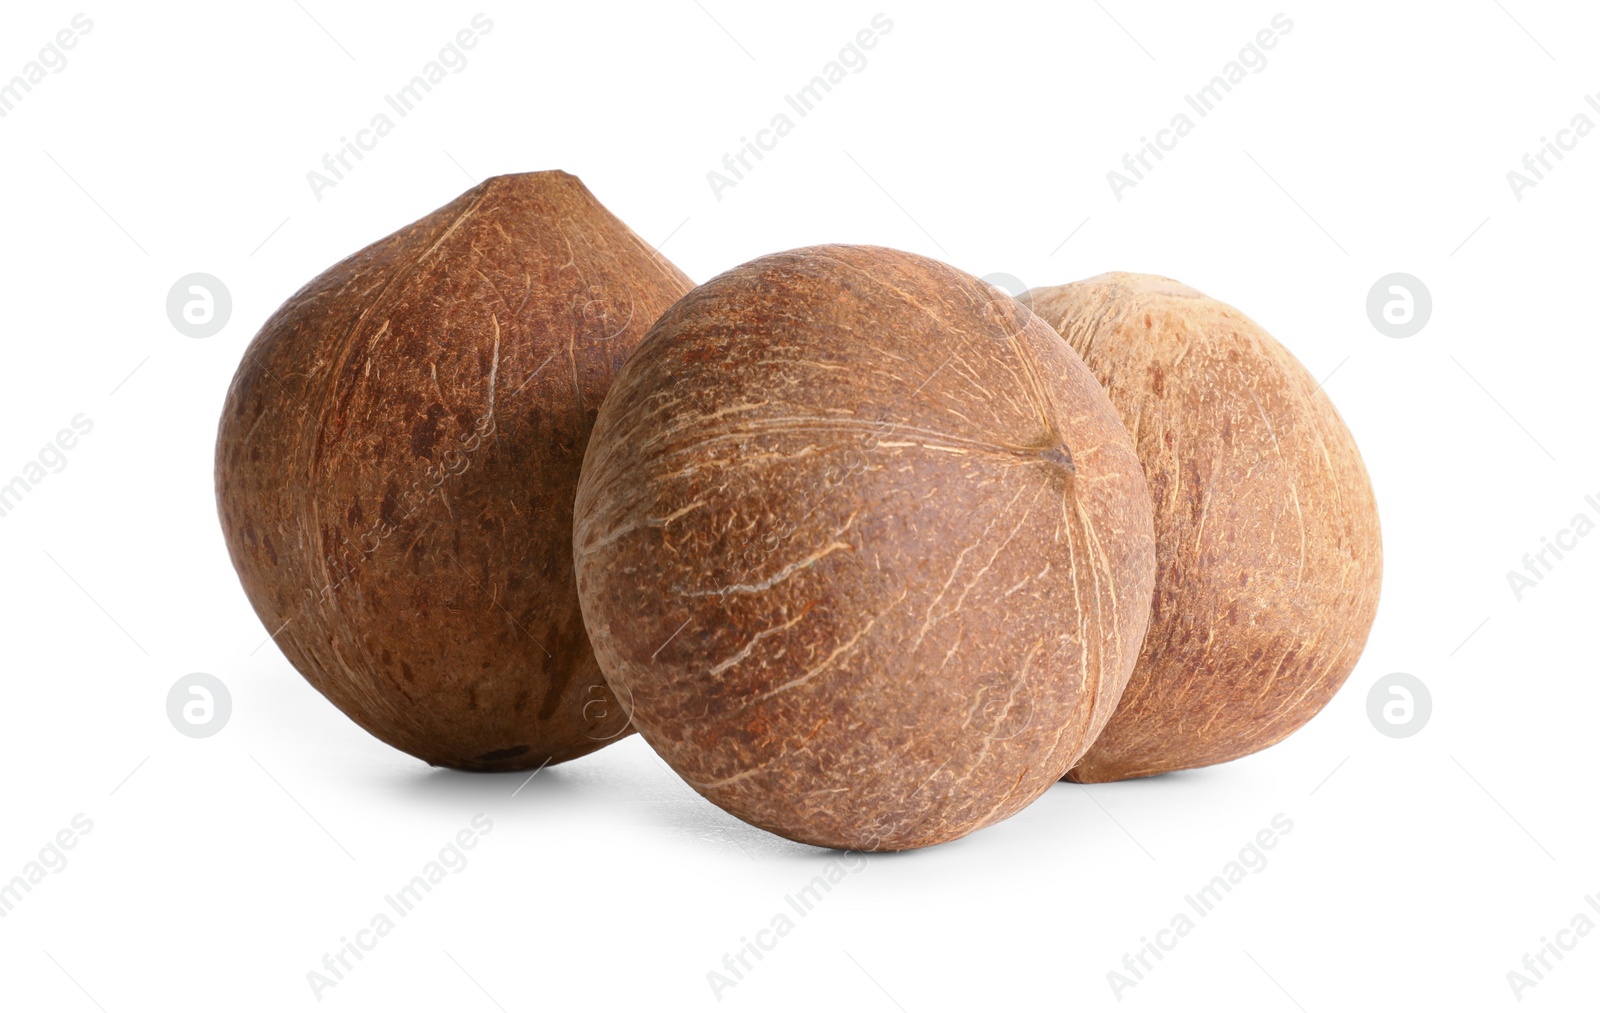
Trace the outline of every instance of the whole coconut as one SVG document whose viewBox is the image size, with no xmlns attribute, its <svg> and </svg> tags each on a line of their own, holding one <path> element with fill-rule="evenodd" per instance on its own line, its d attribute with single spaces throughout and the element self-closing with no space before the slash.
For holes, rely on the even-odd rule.
<svg viewBox="0 0 1600 1013">
<path fill-rule="evenodd" d="M 493 177 L 447 205 L 328 269 L 293 296 L 267 321 L 246 352 L 225 402 L 216 452 L 217 497 L 228 548 L 250 601 L 284 653 L 309 682 L 371 734 L 432 764 L 478 770 L 526 769 L 583 755 L 626 733 L 626 716 L 603 683 L 581 621 L 571 566 L 571 505 L 592 421 L 616 370 L 661 311 L 692 287 L 688 279 L 608 212 L 575 177 L 557 171 Z"/>
<path fill-rule="evenodd" d="M 821 246 L 759 258 L 700 286 L 665 314 L 621 371 L 600 412 L 579 485 L 574 536 L 579 593 L 600 666 L 648 743 L 702 795 L 739 818 L 793 840 L 837 848 L 894 851 L 948 841 L 1015 814 L 1071 767 L 1114 708 L 1146 627 L 1154 568 L 1149 496 L 1130 441 L 1099 384 L 1062 340 L 1018 303 L 963 272 L 920 256 L 875 247 Z"/>
<path fill-rule="evenodd" d="M 1277 743 L 1312 718 L 1333 696 L 1358 661 L 1376 612 L 1381 576 L 1381 539 L 1374 495 L 1355 441 L 1326 394 L 1286 348 L 1237 310 L 1167 278 L 1115 272 L 1065 286 L 1032 289 L 1023 300 L 1061 333 L 1105 385 L 1137 447 L 1154 501 L 1158 565 L 1152 621 L 1131 680 L 1111 722 L 1068 777 L 1081 783 L 1117 780 L 1228 761 Z"/>
</svg>

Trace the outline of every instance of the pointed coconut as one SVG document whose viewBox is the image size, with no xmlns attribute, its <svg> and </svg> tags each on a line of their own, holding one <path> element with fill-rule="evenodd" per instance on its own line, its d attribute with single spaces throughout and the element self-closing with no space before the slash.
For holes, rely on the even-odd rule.
<svg viewBox="0 0 1600 1013">
<path fill-rule="evenodd" d="M 1325 392 L 1287 350 L 1244 314 L 1168 278 L 1115 272 L 1061 287 L 1031 289 L 1023 299 L 1067 340 L 1106 387 L 1136 444 L 1154 501 L 1158 569 L 1151 625 L 1132 678 L 1112 720 L 1068 778 L 1083 782 L 1109 781 L 1219 763 L 1258 751 L 1281 740 L 1318 713 L 1343 683 L 1360 656 L 1376 612 L 1381 574 L 1381 541 L 1374 495 L 1355 442 Z"/>
<path fill-rule="evenodd" d="M 601 679 L 582 625 L 571 568 L 571 504 L 592 421 L 618 367 L 662 310 L 691 288 L 689 280 L 601 206 L 577 178 L 558 171 L 491 178 L 444 207 L 338 263 L 297 292 L 267 321 L 244 356 L 223 410 L 216 453 L 217 496 L 224 535 L 246 593 L 279 647 L 310 683 L 371 734 L 432 764 L 480 770 L 526 769 L 583 755 L 626 733 L 627 720 Z"/>
<path fill-rule="evenodd" d="M 898 850 L 945 842 L 1014 815 L 1064 774 L 1114 709 L 1147 623 L 1154 564 L 1149 496 L 1130 441 L 1102 388 L 1061 339 L 1011 298 L 946 264 L 877 247 L 821 246 L 759 258 L 702 285 L 666 313 L 622 370 L 599 415 L 579 487 L 574 538 L 580 598 L 601 666 L 644 738 L 702 795 L 741 819 L 794 840 L 841 849 Z"/>
</svg>

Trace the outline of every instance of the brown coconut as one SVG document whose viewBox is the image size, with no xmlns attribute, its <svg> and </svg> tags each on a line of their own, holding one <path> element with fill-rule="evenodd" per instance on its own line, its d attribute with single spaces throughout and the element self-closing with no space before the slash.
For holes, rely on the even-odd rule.
<svg viewBox="0 0 1600 1013">
<path fill-rule="evenodd" d="M 580 600 L 602 669 L 648 743 L 703 796 L 741 819 L 796 841 L 845 849 L 898 850 L 948 841 L 1017 813 L 1065 773 L 1113 710 L 1146 628 L 1154 565 L 1149 496 L 1130 441 L 1099 384 L 1061 339 L 1014 300 L 957 269 L 914 255 L 875 247 L 821 246 L 759 258 L 700 286 L 663 316 L 620 373 L 597 418 L 578 493 L 574 539 Z"/>
<path fill-rule="evenodd" d="M 249 599 L 284 653 L 310 683 L 371 734 L 432 764 L 476 770 L 528 769 L 581 756 L 626 733 L 626 718 L 602 680 L 583 627 L 571 567 L 571 505 L 592 421 L 617 369 L 661 311 L 692 287 L 688 279 L 606 210 L 576 177 L 558 171 L 493 177 L 433 213 L 331 267 L 295 294 L 267 321 L 248 349 L 225 401 L 216 454 L 217 497 L 226 542 Z"/>
<path fill-rule="evenodd" d="M 1115 272 L 1065 286 L 1032 289 L 1023 300 L 1061 333 L 1103 383 L 1132 435 L 1153 496 L 1158 566 L 1151 624 L 1133 675 L 1114 717 L 1068 778 L 1082 783 L 1116 780 L 1218 763 L 1256 752 L 1285 738 L 1324 708 L 1357 662 L 1376 614 L 1381 574 L 1381 539 L 1373 491 L 1356 444 L 1326 393 L 1288 351 L 1242 312 L 1167 278 Z"/>
</svg>

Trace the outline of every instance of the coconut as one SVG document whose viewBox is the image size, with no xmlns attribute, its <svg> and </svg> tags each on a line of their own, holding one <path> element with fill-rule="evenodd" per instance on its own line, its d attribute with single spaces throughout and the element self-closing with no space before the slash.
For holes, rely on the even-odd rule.
<svg viewBox="0 0 1600 1013">
<path fill-rule="evenodd" d="M 618 368 L 660 312 L 692 287 L 688 279 L 606 210 L 576 177 L 558 171 L 493 177 L 431 214 L 337 263 L 297 292 L 266 322 L 245 353 L 223 409 L 216 452 L 216 492 L 226 543 L 249 600 L 287 658 L 313 686 L 369 733 L 431 764 L 477 770 L 525 770 L 583 755 L 627 733 L 627 717 L 602 680 L 581 621 L 570 553 L 572 501 L 593 418 Z"/>
<path fill-rule="evenodd" d="M 1285 738 L 1321 711 L 1346 679 L 1361 654 L 1376 613 L 1381 576 L 1381 538 L 1374 494 L 1355 441 L 1324 390 L 1285 348 L 1240 311 L 1167 278 L 1114 272 L 1065 286 L 1032 289 L 1023 300 L 1061 333 L 1105 386 L 1134 440 L 1153 497 L 1158 566 L 1151 625 L 1129 685 L 1111 722 L 1068 777 L 1079 782 L 1109 781 L 1219 763 L 1256 752 Z"/>
<path fill-rule="evenodd" d="M 952 267 L 912 254 L 874 247 L 819 246 L 758 258 L 697 288 L 660 318 L 620 373 L 598 416 L 578 489 L 573 542 L 580 600 L 602 670 L 646 741 L 701 795 L 741 819 L 793 840 L 840 849 L 899 850 L 948 841 L 1016 814 L 1064 774 L 1107 720 L 1119 697 L 1147 625 L 1154 563 L 1149 495 L 1130 440 L 1099 383 L 1058 336 L 1009 296 Z"/>
</svg>

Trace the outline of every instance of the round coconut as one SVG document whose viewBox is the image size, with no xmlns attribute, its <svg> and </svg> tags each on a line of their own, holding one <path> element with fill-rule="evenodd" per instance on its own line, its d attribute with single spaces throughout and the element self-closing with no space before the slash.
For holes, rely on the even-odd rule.
<svg viewBox="0 0 1600 1013">
<path fill-rule="evenodd" d="M 795 841 L 843 849 L 900 850 L 948 841 L 1017 813 L 1064 774 L 1114 710 L 1147 624 L 1154 565 L 1149 495 L 1130 441 L 1097 380 L 1057 335 L 1009 296 L 958 270 L 920 256 L 876 247 L 820 246 L 759 258 L 700 286 L 661 317 L 620 373 L 599 414 L 579 486 L 573 537 L 580 598 L 601 667 L 644 738 L 698 793 L 739 818 Z"/>
<path fill-rule="evenodd" d="M 228 548 L 251 604 L 285 655 L 313 686 L 372 735 L 431 764 L 477 770 L 522 770 L 581 756 L 627 733 L 627 718 L 603 682 L 582 624 L 571 566 L 571 507 L 589 430 L 615 372 L 660 313 L 693 284 L 605 209 L 575 177 L 558 171 L 493 177 L 444 207 L 329 268 L 278 308 L 249 346 L 226 398 L 217 444 L 215 485 Z"/>
<path fill-rule="evenodd" d="M 1153 496 L 1158 566 L 1151 625 L 1130 683 L 1110 724 L 1068 776 L 1078 782 L 1110 781 L 1214 764 L 1254 753 L 1287 737 L 1325 706 L 1357 663 L 1376 613 L 1381 577 L 1381 539 L 1374 495 L 1356 443 L 1325 392 L 1286 349 L 1240 311 L 1167 278 L 1115 272 L 1065 286 L 1033 289 L 1023 299 L 1060 333 L 1101 380 L 1133 437 Z"/>
</svg>

